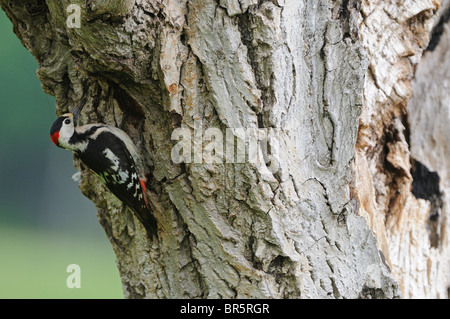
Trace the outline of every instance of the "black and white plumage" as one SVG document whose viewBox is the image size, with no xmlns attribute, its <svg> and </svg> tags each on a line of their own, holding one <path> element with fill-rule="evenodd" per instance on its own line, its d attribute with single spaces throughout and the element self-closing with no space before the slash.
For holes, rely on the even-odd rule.
<svg viewBox="0 0 450 319">
<path fill-rule="evenodd" d="M 146 179 L 143 173 L 140 157 L 133 142 L 125 132 L 115 127 L 103 124 L 90 124 L 77 127 L 76 123 L 78 112 L 64 114 L 58 118 L 51 127 L 50 133 L 51 139 L 56 146 L 73 151 L 102 181 L 112 193 L 133 211 L 151 235 L 156 235 L 156 221 L 153 216 L 148 202 L 146 188 Z"/>
</svg>

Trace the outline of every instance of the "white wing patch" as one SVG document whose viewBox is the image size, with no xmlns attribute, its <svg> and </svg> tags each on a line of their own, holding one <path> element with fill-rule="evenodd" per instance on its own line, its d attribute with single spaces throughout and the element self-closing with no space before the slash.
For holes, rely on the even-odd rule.
<svg viewBox="0 0 450 319">
<path fill-rule="evenodd" d="M 107 159 L 108 158 L 111 162 L 112 163 L 111 168 L 116 173 L 111 176 L 116 183 L 122 184 L 126 182 L 129 178 L 129 173 L 128 171 L 120 170 L 119 167 L 119 159 L 110 149 L 106 148 L 103 152 L 103 153 Z"/>
<path fill-rule="evenodd" d="M 120 170 L 119 169 L 119 158 L 108 148 L 106 148 L 103 152 L 104 155 L 105 153 L 105 157 L 109 159 L 112 163 L 112 168 L 116 171 Z"/>
<path fill-rule="evenodd" d="M 129 176 L 128 172 L 126 171 L 122 171 L 121 169 L 118 173 L 119 177 L 120 175 L 120 179 L 119 183 L 123 183 L 127 181 Z"/>
<path fill-rule="evenodd" d="M 135 162 L 136 163 L 138 162 L 139 158 L 139 156 L 136 148 L 130 137 L 123 131 L 118 128 L 111 126 L 105 125 L 96 130 L 96 132 L 90 137 L 93 139 L 97 139 L 98 136 L 103 132 L 107 132 L 111 133 L 115 135 L 124 142 L 127 149 Z"/>
</svg>

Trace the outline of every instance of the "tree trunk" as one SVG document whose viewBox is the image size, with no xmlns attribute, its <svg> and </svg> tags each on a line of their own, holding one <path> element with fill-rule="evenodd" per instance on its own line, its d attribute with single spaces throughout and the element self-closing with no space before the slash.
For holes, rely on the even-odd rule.
<svg viewBox="0 0 450 319">
<path fill-rule="evenodd" d="M 440 1 L 434 1 L 278 0 L 268 1 L 246 0 L 124 0 L 108 1 L 54 0 L 16 1 L 0 0 L 3 9 L 14 23 L 14 31 L 39 63 L 38 76 L 46 93 L 56 96 L 58 114 L 68 111 L 85 95 L 88 99 L 81 117 L 82 124 L 100 122 L 118 126 L 126 112 L 125 130 L 137 143 L 140 123 L 145 118 L 142 153 L 146 166 L 152 207 L 159 226 L 158 239 L 150 241 L 141 225 L 77 158 L 74 163 L 82 172 L 81 191 L 97 205 L 99 219 L 114 249 L 126 298 L 354 298 L 433 297 L 445 297 L 448 275 L 448 206 L 439 205 L 439 221 L 431 226 L 440 229 L 437 239 L 429 237 L 425 228 L 431 201 L 414 197 L 405 107 L 412 93 L 413 71 L 428 43 Z M 80 5 L 80 28 L 76 24 L 76 11 L 67 10 L 70 4 Z M 449 163 L 436 161 L 436 168 L 417 155 L 413 157 L 434 170 Z M 439 139 L 435 148 L 445 148 L 445 140 Z M 439 199 L 448 204 L 448 191 Z M 418 143 L 427 141 L 418 135 Z"/>
<path fill-rule="evenodd" d="M 412 83 L 416 66 L 429 42 L 429 36 L 434 25 L 444 22 L 449 10 L 450 1 L 444 0 L 441 9 L 435 17 L 438 1 L 405 1 L 401 8 L 394 5 L 395 1 L 378 1 L 377 5 L 373 2 L 362 7 L 363 21 L 361 28 L 361 40 L 368 52 L 370 62 L 364 85 L 364 100 L 358 135 L 355 158 L 356 170 L 356 185 L 360 206 L 359 213 L 365 217 L 376 237 L 394 278 L 398 281 L 403 298 L 447 298 L 449 283 L 449 250 L 448 236 L 449 226 L 448 189 L 449 177 L 444 175 L 448 168 L 448 129 L 437 131 L 432 125 L 433 120 L 445 127 L 449 124 L 449 94 L 444 83 L 448 68 L 449 60 L 445 58 L 445 47 L 449 45 L 448 38 L 438 42 L 444 48 L 433 53 L 433 59 L 427 51 L 423 65 L 419 65 L 416 80 Z M 431 171 L 438 170 L 441 177 L 441 182 L 423 167 L 420 162 L 425 163 Z M 441 161 L 431 166 L 426 158 L 441 157 Z M 427 151 L 427 156 L 419 156 L 418 148 Z M 438 40 L 436 34 L 430 44 Z M 414 91 L 412 102 L 407 104 Z M 374 37 L 377 30 L 382 33 Z M 442 188 L 447 195 L 442 194 Z"/>
</svg>

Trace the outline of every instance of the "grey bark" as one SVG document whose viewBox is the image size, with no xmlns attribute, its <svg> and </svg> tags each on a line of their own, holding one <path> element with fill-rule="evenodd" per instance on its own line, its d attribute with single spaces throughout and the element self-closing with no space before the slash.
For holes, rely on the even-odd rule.
<svg viewBox="0 0 450 319">
<path fill-rule="evenodd" d="M 360 208 L 361 190 L 356 189 L 358 165 L 355 161 L 355 146 L 361 133 L 359 118 L 365 102 L 366 75 L 369 65 L 382 86 L 386 70 L 371 62 L 370 44 L 361 39 L 362 10 L 369 8 L 367 2 L 349 1 L 162 0 L 154 1 L 13 1 L 0 0 L 2 7 L 14 24 L 14 31 L 39 63 L 38 76 L 46 93 L 56 96 L 59 114 L 71 109 L 83 95 L 89 98 L 81 118 L 82 123 L 102 122 L 117 126 L 127 112 L 125 129 L 137 143 L 139 123 L 145 118 L 143 156 L 146 166 L 152 207 L 159 226 L 159 240 L 150 241 L 140 224 L 77 158 L 74 163 L 82 172 L 80 188 L 97 206 L 99 219 L 115 251 L 126 298 L 356 298 L 360 297 L 391 298 L 400 296 L 398 285 L 384 259 L 385 250 L 371 229 L 372 225 Z M 246 152 L 256 145 L 257 160 L 240 163 L 226 162 L 224 154 L 216 153 L 222 163 L 174 163 L 172 133 L 179 128 L 187 130 L 194 137 L 203 135 L 203 151 L 210 141 L 204 137 L 208 129 L 217 128 L 225 138 L 228 129 L 241 128 L 275 132 L 280 144 L 269 139 L 268 146 L 247 141 Z M 73 2 L 81 6 L 81 28 L 68 28 L 66 7 Z M 265 162 L 265 148 L 279 151 L 269 164 Z M 372 29 L 372 35 L 375 39 L 382 31 Z M 427 35 L 431 30 L 423 29 L 421 34 Z"/>
</svg>

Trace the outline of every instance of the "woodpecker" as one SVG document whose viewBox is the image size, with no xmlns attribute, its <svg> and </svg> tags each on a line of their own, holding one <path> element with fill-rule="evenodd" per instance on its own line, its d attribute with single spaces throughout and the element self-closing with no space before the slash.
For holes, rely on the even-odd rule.
<svg viewBox="0 0 450 319">
<path fill-rule="evenodd" d="M 50 131 L 50 138 L 57 147 L 70 150 L 78 156 L 84 164 L 90 168 L 116 197 L 132 210 L 147 230 L 151 236 L 156 236 L 157 225 L 149 205 L 146 188 L 146 179 L 142 167 L 142 163 L 136 147 L 129 136 L 119 128 L 99 123 L 77 126 L 77 120 L 84 103 L 82 102 L 70 113 L 62 114 L 53 124 Z"/>
</svg>

